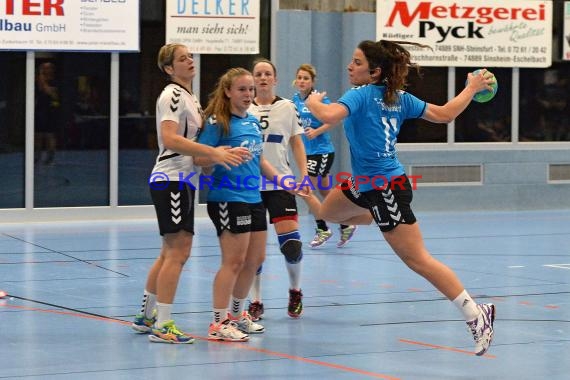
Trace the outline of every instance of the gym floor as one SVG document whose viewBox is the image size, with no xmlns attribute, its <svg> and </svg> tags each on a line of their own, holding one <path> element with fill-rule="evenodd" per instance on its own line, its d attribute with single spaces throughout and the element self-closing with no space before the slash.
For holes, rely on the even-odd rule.
<svg viewBox="0 0 570 380">
<path fill-rule="evenodd" d="M 268 255 L 264 270 L 265 334 L 253 335 L 248 343 L 209 342 L 205 339 L 211 316 L 211 285 L 221 259 L 214 228 L 207 218 L 197 218 L 193 253 L 181 277 L 173 312 L 178 326 L 198 338 L 192 346 L 149 343 L 147 336 L 134 333 L 129 326 L 140 305 L 147 270 L 159 252 L 161 243 L 155 220 L 0 224 L 0 289 L 8 294 L 0 300 L 0 379 L 170 379 L 177 378 L 216 379 L 419 379 L 423 380 L 482 379 L 567 379 L 570 371 L 570 211 L 524 211 L 519 212 L 441 213 L 416 213 L 427 245 L 433 255 L 454 269 L 472 296 L 479 302 L 496 303 L 495 339 L 489 352 L 480 358 L 473 354 L 473 340 L 456 308 L 425 280 L 409 270 L 392 252 L 375 226 L 361 226 L 346 248 L 337 249 L 338 226 L 334 225 L 335 235 L 322 249 L 312 250 L 305 245 L 303 277 L 304 313 L 298 321 L 287 317 L 287 272 L 271 226 L 269 235 Z M 314 226 L 310 216 L 301 217 L 301 233 L 305 242 L 311 241 Z"/>
</svg>

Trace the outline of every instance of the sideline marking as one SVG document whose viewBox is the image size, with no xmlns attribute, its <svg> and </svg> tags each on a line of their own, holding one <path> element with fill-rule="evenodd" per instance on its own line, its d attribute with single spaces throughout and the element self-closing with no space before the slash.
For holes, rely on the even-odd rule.
<svg viewBox="0 0 570 380">
<path fill-rule="evenodd" d="M 0 304 L 0 307 L 3 307 L 28 311 L 34 311 L 55 314 L 61 315 L 72 316 L 87 319 L 91 319 L 100 321 L 117 323 L 130 326 L 131 322 L 111 318 L 102 316 L 98 316 L 79 312 L 73 312 L 65 311 L 50 309 L 45 309 L 23 306 L 16 305 Z"/>
<path fill-rule="evenodd" d="M 308 363 L 340 370 L 352 373 L 388 380 L 400 380 L 400 378 L 393 377 L 391 376 L 368 371 L 358 369 L 342 365 L 325 362 L 306 358 L 268 350 L 244 345 L 243 343 L 237 343 L 239 347 L 247 350 L 259 352 L 265 354 Z"/>
<path fill-rule="evenodd" d="M 422 342 L 414 341 L 402 338 L 399 339 L 399 342 L 405 343 L 413 345 L 417 345 L 432 348 L 442 350 L 454 352 L 465 354 L 472 356 L 478 356 L 473 352 L 464 350 L 451 347 L 436 345 Z M 495 359 L 496 357 L 495 355 L 485 354 L 480 357 L 491 359 Z"/>
<path fill-rule="evenodd" d="M 562 269 L 570 270 L 570 264 L 545 264 L 544 267 L 548 267 Z"/>
<path fill-rule="evenodd" d="M 211 341 L 206 337 L 196 336 L 192 335 L 197 339 L 213 343 L 232 344 L 239 348 L 268 355 L 302 362 L 335 369 L 351 373 L 387 380 L 400 380 L 400 378 L 350 367 L 338 364 L 331 363 L 288 354 L 249 346 L 245 343 L 241 342 L 235 342 Z M 48 309 L 35 308 L 31 307 L 4 304 L 0 303 L 0 307 L 3 307 L 22 310 L 42 312 L 76 317 L 120 324 L 130 326 L 132 322 L 101 316 L 97 316 L 88 314 L 84 314 L 80 312 L 72 312 Z"/>
</svg>

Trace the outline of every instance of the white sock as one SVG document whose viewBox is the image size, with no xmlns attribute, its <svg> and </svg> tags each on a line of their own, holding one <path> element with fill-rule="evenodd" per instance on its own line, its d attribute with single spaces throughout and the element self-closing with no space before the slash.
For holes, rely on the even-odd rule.
<svg viewBox="0 0 570 380">
<path fill-rule="evenodd" d="M 151 318 L 153 314 L 153 310 L 155 309 L 156 305 L 156 294 L 154 294 L 150 292 L 145 289 L 144 292 L 142 305 L 141 310 L 141 314 L 144 314 L 146 318 Z"/>
<path fill-rule="evenodd" d="M 254 278 L 254 279 L 251 290 L 250 291 L 250 296 L 252 301 L 257 301 L 262 302 L 261 293 L 261 281 L 262 273 L 258 273 Z"/>
<path fill-rule="evenodd" d="M 236 319 L 240 318 L 242 313 L 243 312 L 246 299 L 239 299 L 235 297 L 232 296 L 230 313 L 233 318 Z"/>
<path fill-rule="evenodd" d="M 158 327 L 162 327 L 164 323 L 172 319 L 171 317 L 172 305 L 173 304 L 168 304 L 156 302 L 157 316 L 157 320 L 156 324 Z"/>
<path fill-rule="evenodd" d="M 285 263 L 288 271 L 290 283 L 290 288 L 293 289 L 300 289 L 301 268 L 302 270 L 301 262 L 293 264 L 289 263 Z"/>
<path fill-rule="evenodd" d="M 215 309 L 214 307 L 213 312 L 213 322 L 217 324 L 218 324 L 227 319 L 227 309 Z"/>
<path fill-rule="evenodd" d="M 464 290 L 452 301 L 455 305 L 460 311 L 466 321 L 470 321 L 478 317 L 480 313 L 480 311 L 475 302 L 469 295 L 466 290 Z"/>
</svg>

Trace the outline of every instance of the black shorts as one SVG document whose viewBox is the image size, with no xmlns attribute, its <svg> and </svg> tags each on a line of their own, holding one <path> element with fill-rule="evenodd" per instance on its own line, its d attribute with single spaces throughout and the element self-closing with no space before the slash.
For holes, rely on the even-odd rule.
<svg viewBox="0 0 570 380">
<path fill-rule="evenodd" d="M 285 220 L 291 220 L 298 221 L 298 213 L 296 199 L 294 195 L 284 190 L 276 190 L 274 191 L 261 191 L 261 195 L 264 206 L 266 207 L 269 213 L 270 223 L 273 224 Z"/>
<path fill-rule="evenodd" d="M 215 226 L 217 232 L 217 236 L 220 236 L 224 230 L 228 231 L 235 234 L 262 231 L 267 231 L 266 210 L 262 203 L 228 202 L 207 202 L 207 210 L 210 218 Z"/>
<path fill-rule="evenodd" d="M 369 209 L 369 204 L 366 200 L 354 185 L 354 178 L 350 177 L 338 185 L 341 190 L 346 197 L 353 203 L 362 208 Z"/>
<path fill-rule="evenodd" d="M 180 230 L 184 230 L 194 234 L 194 205 L 195 191 L 185 182 L 170 181 L 165 189 L 150 188 L 151 197 L 153 202 L 157 217 L 160 235 L 179 232 Z"/>
<path fill-rule="evenodd" d="M 372 190 L 360 193 L 364 201 L 368 203 L 368 207 L 375 221 L 382 232 L 386 232 L 392 230 L 399 224 L 413 224 L 417 221 L 411 209 L 411 204 L 413 196 L 412 188 L 408 178 L 405 174 L 399 178 L 390 181 L 384 189 L 380 189 Z"/>
<path fill-rule="evenodd" d="M 323 154 L 307 155 L 307 167 L 308 175 L 312 177 L 323 176 L 328 175 L 333 164 L 335 153 L 326 153 L 328 154 Z"/>
</svg>

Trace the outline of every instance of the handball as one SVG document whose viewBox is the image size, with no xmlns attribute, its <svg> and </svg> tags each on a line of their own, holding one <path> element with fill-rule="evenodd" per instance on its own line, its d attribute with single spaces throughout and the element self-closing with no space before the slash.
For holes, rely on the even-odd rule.
<svg viewBox="0 0 570 380">
<path fill-rule="evenodd" d="M 489 101 L 494 98 L 497 92 L 498 88 L 498 83 L 496 77 L 491 72 L 487 72 L 492 75 L 492 80 L 494 81 L 490 83 L 491 88 L 492 86 L 492 91 L 486 89 L 477 93 L 473 96 L 473 100 L 480 103 L 484 103 Z M 475 70 L 472 74 L 474 75 L 478 75 L 480 71 L 480 68 L 479 70 Z M 467 86 L 468 81 L 467 79 L 466 84 Z"/>
</svg>

